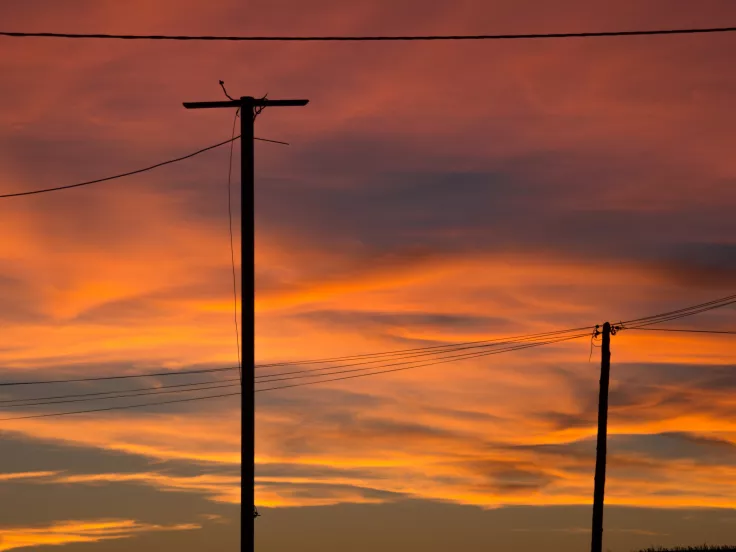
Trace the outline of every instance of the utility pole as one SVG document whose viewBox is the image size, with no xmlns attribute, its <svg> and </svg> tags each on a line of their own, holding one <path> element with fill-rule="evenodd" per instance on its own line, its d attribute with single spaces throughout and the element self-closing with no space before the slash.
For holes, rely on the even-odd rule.
<svg viewBox="0 0 736 552">
<path fill-rule="evenodd" d="M 241 552 L 254 552 L 254 521 L 257 516 L 254 497 L 255 473 L 255 382 L 254 378 L 255 354 L 254 340 L 255 336 L 254 301 L 255 296 L 254 277 L 255 262 L 254 249 L 255 232 L 254 201 L 254 125 L 256 116 L 266 107 L 285 106 L 306 106 L 309 100 L 273 100 L 247 96 L 227 101 L 183 103 L 186 109 L 231 108 L 239 108 L 241 123 L 241 314 L 242 349 L 241 430 Z M 247 505 L 252 505 L 254 513 L 253 518 L 247 516 Z"/>
<path fill-rule="evenodd" d="M 592 533 L 591 552 L 602 552 L 604 495 L 606 468 L 608 403 L 610 367 L 610 346 L 611 326 L 609 322 L 605 322 L 602 332 L 601 368 L 598 414 L 598 427 L 594 487 L 594 499 L 592 525 Z M 596 326 L 596 333 L 599 331 Z"/>
</svg>

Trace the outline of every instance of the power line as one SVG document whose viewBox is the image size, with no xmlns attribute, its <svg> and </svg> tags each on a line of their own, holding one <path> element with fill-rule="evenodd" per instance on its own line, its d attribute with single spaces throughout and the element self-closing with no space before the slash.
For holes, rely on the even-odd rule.
<svg viewBox="0 0 736 552">
<path fill-rule="evenodd" d="M 589 334 L 580 334 L 545 342 L 528 343 L 509 347 L 504 349 L 478 353 L 469 353 L 447 357 L 439 357 L 444 360 L 405 367 L 341 377 L 268 388 L 258 390 L 255 392 L 263 392 L 294 387 L 369 376 L 406 370 L 449 362 L 459 359 L 475 358 L 519 350 L 580 338 Z M 663 314 L 646 317 L 650 324 L 660 323 L 665 320 L 680 318 L 723 307 L 736 302 L 736 296 L 730 296 L 725 298 Z M 259 383 L 327 376 L 355 372 L 359 372 L 406 364 L 412 364 L 418 361 L 411 361 L 366 368 L 333 372 L 328 374 L 308 375 L 299 375 L 291 377 L 278 377 L 271 379 L 261 380 Z M 731 332 L 663 329 L 636 327 L 628 328 L 624 326 L 623 329 L 643 329 L 669 331 L 696 331 L 700 333 L 723 333 L 736 334 L 736 332 Z M 275 376 L 282 376 L 287 374 L 275 374 Z M 311 370 L 293 372 L 311 372 Z"/>
<path fill-rule="evenodd" d="M 240 347 L 240 340 L 238 323 L 237 290 L 237 284 L 235 260 L 233 230 L 232 197 L 232 185 L 231 181 L 232 177 L 233 157 L 234 142 L 236 129 L 236 123 L 240 109 L 237 109 L 233 120 L 232 137 L 233 139 L 230 143 L 227 189 L 228 209 L 229 245 L 230 245 L 233 291 L 233 308 L 235 333 L 239 375 L 242 386 L 242 365 Z M 226 96 L 229 96 L 224 86 L 224 81 L 219 81 Z"/>
<path fill-rule="evenodd" d="M 57 191 L 90 185 L 113 180 L 142 173 L 170 164 L 185 160 L 221 146 L 233 141 L 235 139 L 230 139 L 196 151 L 187 155 L 155 164 L 144 168 L 94 180 L 68 185 L 50 188 L 0 195 L 0 198 L 4 198 L 17 197 Z"/>
<path fill-rule="evenodd" d="M 240 138 L 239 135 L 225 141 L 206 147 L 184 156 L 162 162 L 143 168 L 98 179 L 67 185 L 49 188 L 0 195 L 0 199 L 32 195 L 69 189 L 110 181 L 150 171 L 157 168 L 185 160 L 232 142 Z M 290 145 L 286 142 L 261 138 L 255 138 L 256 140 L 286 145 Z"/>
<path fill-rule="evenodd" d="M 578 330 L 572 329 L 553 332 L 549 332 L 543 335 L 532 335 L 528 337 L 523 336 L 516 338 L 507 338 L 503 341 L 493 340 L 488 340 L 482 344 L 476 345 L 466 345 L 462 343 L 454 345 L 447 346 L 440 350 L 430 346 L 431 351 L 420 352 L 409 354 L 393 355 L 389 358 L 385 357 L 372 360 L 340 365 L 341 366 L 331 366 L 320 368 L 268 374 L 255 376 L 256 381 L 261 379 L 287 375 L 320 372 L 342 368 L 379 363 L 389 360 L 413 358 L 436 355 L 460 351 L 469 349 L 484 348 L 489 348 L 504 345 L 511 345 L 533 340 L 538 340 L 573 332 Z M 582 329 L 593 329 L 592 326 L 589 328 L 579 328 Z"/>
<path fill-rule="evenodd" d="M 120 393 L 131 393 L 176 388 L 195 387 L 215 383 L 238 381 L 240 378 L 231 378 L 215 382 L 203 382 L 183 384 L 167 385 L 156 387 L 146 387 L 122 390 L 101 392 L 85 393 L 58 395 L 39 397 L 33 397 L 21 399 L 8 399 L 0 400 L 0 408 L 5 404 L 12 403 L 16 403 L 32 401 L 42 401 L 82 397 L 87 397 L 109 395 Z"/>
<path fill-rule="evenodd" d="M 357 374 L 328 379 L 317 381 L 292 384 L 261 389 L 254 391 L 257 393 L 304 386 L 351 379 L 408 370 L 423 367 L 451 362 L 454 360 L 441 360 L 436 362 L 427 363 L 406 367 L 396 368 L 363 374 Z M 474 354 L 476 357 L 485 356 L 492 354 L 498 354 L 515 350 L 537 347 L 554 343 L 576 339 L 587 336 L 587 333 L 547 342 L 526 344 L 517 348 L 508 350 L 479 353 Z"/>
<path fill-rule="evenodd" d="M 179 403 L 233 396 L 242 394 L 239 391 L 233 393 L 219 394 L 215 395 L 172 400 L 121 406 L 77 411 L 57 413 L 48 413 L 33 415 L 4 418 L 0 418 L 0 422 L 15 420 L 29 419 L 36 418 L 55 417 L 88 413 L 102 412 L 106 411 L 130 409 L 167 404 Z"/>
<path fill-rule="evenodd" d="M 150 377 L 160 377 L 207 373 L 214 373 L 237 369 L 237 367 L 226 367 L 224 368 L 204 369 L 198 370 L 176 371 L 138 374 L 134 375 L 110 376 L 101 377 L 83 378 L 35 381 L 11 382 L 1 382 L 0 387 L 28 385 L 53 384 L 75 383 L 80 382 L 103 381 L 135 378 Z"/>
<path fill-rule="evenodd" d="M 631 327 L 625 323 L 618 325 L 618 329 L 638 329 L 654 325 L 677 320 L 728 306 L 732 304 L 736 303 L 736 299 L 717 304 L 701 307 L 676 314 L 667 315 L 647 320 Z"/>
<path fill-rule="evenodd" d="M 623 325 L 642 323 L 659 323 L 659 321 L 681 318 L 689 316 L 710 310 L 727 306 L 736 302 L 736 293 L 722 298 L 691 306 L 667 312 L 630 320 L 619 323 Z"/>
<path fill-rule="evenodd" d="M 350 360 L 379 359 L 362 362 L 358 362 L 345 365 L 278 373 L 266 374 L 256 377 L 260 384 L 269 381 L 278 381 L 270 378 L 285 376 L 322 372 L 361 365 L 373 364 L 383 362 L 391 357 L 395 359 L 411 358 L 457 351 L 472 348 L 483 348 L 529 340 L 549 337 L 587 329 L 591 327 L 582 327 L 568 330 L 561 330 L 536 334 L 531 334 L 512 337 L 473 341 L 376 353 L 298 361 L 288 361 L 257 365 L 254 368 L 273 368 L 278 367 L 328 363 Z M 638 329 L 643 327 L 690 316 L 736 303 L 736 294 L 730 296 L 688 307 L 619 323 L 620 329 Z M 629 327 L 632 322 L 639 325 Z M 331 375 L 327 373 L 321 375 Z"/>
<path fill-rule="evenodd" d="M 207 391 L 211 389 L 220 389 L 226 387 L 239 387 L 237 383 L 220 384 L 206 383 L 200 383 L 198 387 L 190 389 L 173 389 L 166 391 L 153 390 L 140 393 L 120 393 L 116 395 L 111 395 L 107 397 L 90 397 L 75 399 L 66 399 L 58 401 L 53 401 L 29 402 L 22 404 L 7 404 L 1 408 L 24 408 L 28 406 L 50 406 L 56 404 L 61 404 L 77 402 L 104 401 L 111 399 L 128 399 L 132 397 L 141 397 L 151 395 L 168 395 L 172 393 L 191 393 L 194 391 Z"/>
<path fill-rule="evenodd" d="M 391 356 L 414 352 L 444 349 L 451 349 L 460 346 L 499 342 L 516 341 L 529 339 L 546 337 L 590 329 L 594 326 L 586 326 L 584 327 L 515 336 L 495 338 L 472 341 L 451 343 L 447 344 L 406 349 L 375 353 L 369 353 L 356 355 L 308 360 L 279 362 L 273 363 L 256 365 L 256 368 L 266 368 L 296 365 L 316 364 L 376 357 L 383 356 Z"/>
<path fill-rule="evenodd" d="M 277 140 L 254 137 L 254 140 L 283 145 L 289 146 L 291 144 L 288 142 Z M 240 137 L 240 136 L 235 137 L 235 139 L 241 138 Z"/>
<path fill-rule="evenodd" d="M 454 360 L 462 360 L 470 358 L 474 358 L 518 350 L 577 338 L 585 336 L 590 334 L 586 333 L 572 336 L 561 337 L 560 339 L 543 342 L 522 343 L 516 342 L 508 342 L 513 344 L 506 348 L 483 352 L 464 353 L 459 355 L 452 355 L 438 358 L 446 362 Z M 414 364 L 422 361 L 421 360 L 415 360 L 386 364 L 381 366 L 337 371 L 325 374 L 299 375 L 288 377 L 280 377 L 286 374 L 275 374 L 273 378 L 259 381 L 256 383 L 265 383 L 288 380 L 320 377 L 348 373 L 360 372 L 409 364 Z"/>
<path fill-rule="evenodd" d="M 719 334 L 736 335 L 736 331 L 729 331 L 707 330 L 678 329 L 666 328 L 657 328 L 639 327 L 627 328 L 629 330 L 655 331 L 670 332 L 696 333 L 711 334 Z"/>
<path fill-rule="evenodd" d="M 589 329 L 590 326 L 565 330 L 560 330 L 535 334 L 460 343 L 369 354 L 303 361 L 276 363 L 257 366 L 258 368 L 328 362 L 384 356 L 393 356 L 397 358 L 412 358 L 425 355 L 425 353 L 407 354 L 416 351 L 434 351 L 426 354 L 440 354 L 471 348 L 476 344 L 489 343 L 496 345 L 512 345 L 509 348 L 495 351 L 454 356 L 440 358 L 472 358 L 476 354 L 480 356 L 524 348 L 552 343 L 557 341 L 523 343 L 519 347 L 519 342 L 537 339 L 551 338 L 576 331 Z M 685 308 L 620 323 L 623 329 L 643 329 L 647 326 L 712 310 L 736 303 L 736 294 L 730 296 Z M 221 368 L 115 376 L 37 381 L 13 382 L 1 382 L 0 387 L 11 386 L 68 383 L 112 380 L 147 377 L 158 377 L 219 372 L 238 369 L 238 366 Z M 266 383 L 270 378 L 328 370 L 334 370 L 362 364 L 373 363 L 373 361 L 341 366 L 333 366 L 321 369 L 262 375 L 260 383 Z M 560 340 L 575 339 L 589 334 L 584 333 L 578 335 L 564 337 Z M 629 327 L 625 325 L 638 322 L 642 325 Z M 338 373 L 333 372 L 320 375 L 329 376 Z M 370 369 L 382 368 L 387 366 L 377 366 Z M 383 359 L 378 362 L 391 359 Z"/>
<path fill-rule="evenodd" d="M 688 28 L 616 31 L 544 33 L 504 34 L 451 35 L 368 35 L 278 36 L 210 35 L 150 35 L 128 34 L 36 32 L 22 32 L 0 31 L 1 37 L 24 38 L 94 39 L 170 41 L 196 41 L 275 42 L 317 42 L 394 41 L 469 41 L 492 40 L 542 39 L 583 38 L 697 34 L 735 32 L 736 27 L 710 27 L 708 28 Z"/>
</svg>

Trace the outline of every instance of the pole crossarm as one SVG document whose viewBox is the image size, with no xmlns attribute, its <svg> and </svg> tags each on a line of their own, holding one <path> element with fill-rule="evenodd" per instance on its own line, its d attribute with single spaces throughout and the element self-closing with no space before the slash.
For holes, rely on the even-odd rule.
<svg viewBox="0 0 736 552">
<path fill-rule="evenodd" d="M 183 106 L 187 109 L 227 108 L 236 108 L 241 107 L 244 103 L 248 103 L 254 107 L 267 107 L 290 106 L 306 106 L 310 101 L 305 99 L 287 100 L 272 100 L 265 98 L 242 97 L 238 100 L 206 102 L 184 102 Z"/>
</svg>

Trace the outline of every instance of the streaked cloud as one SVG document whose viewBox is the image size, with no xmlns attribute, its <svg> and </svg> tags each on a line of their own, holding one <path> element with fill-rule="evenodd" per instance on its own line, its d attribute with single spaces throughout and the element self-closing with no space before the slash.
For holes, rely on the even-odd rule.
<svg viewBox="0 0 736 552">
<path fill-rule="evenodd" d="M 152 525 L 138 522 L 134 520 L 95 520 L 85 521 L 72 521 L 58 522 L 47 526 L 11 527 L 5 526 L 1 528 L 0 541 L 0 551 L 5 551 L 22 548 L 44 546 L 54 546 L 77 543 L 93 543 L 108 540 L 129 538 L 141 533 L 156 531 L 178 531 L 200 529 L 197 524 L 183 524 L 171 526 Z"/>
<path fill-rule="evenodd" d="M 8 473 L 0 473 L 0 482 L 7 481 L 21 480 L 41 478 L 48 478 L 56 475 L 60 472 L 52 471 L 42 471 L 38 472 L 30 472 Z"/>
<path fill-rule="evenodd" d="M 164 491 L 193 492 L 205 494 L 211 497 L 212 501 L 240 504 L 240 475 L 233 475 L 204 474 L 187 477 L 169 475 L 158 473 L 142 473 L 113 473 L 60 475 L 50 480 L 49 483 L 62 484 L 87 484 L 116 483 L 131 483 L 148 485 Z"/>
<path fill-rule="evenodd" d="M 20 420 L 6 423 L 9 431 L 43 441 L 62 442 L 77 446 L 97 447 L 109 450 L 144 456 L 159 460 L 186 460 L 196 462 L 237 465 L 240 460 L 239 433 L 239 418 L 236 410 L 228 408 L 211 415 L 209 419 L 201 414 L 186 413 L 141 415 L 137 414 L 132 417 L 113 416 L 107 420 L 102 419 L 70 417 L 47 420 Z M 182 429 L 186 427 L 187 441 L 182 440 Z"/>
</svg>

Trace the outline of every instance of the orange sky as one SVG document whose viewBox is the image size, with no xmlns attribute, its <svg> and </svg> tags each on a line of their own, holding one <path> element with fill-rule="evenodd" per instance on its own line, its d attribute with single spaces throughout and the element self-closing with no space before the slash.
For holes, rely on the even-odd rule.
<svg viewBox="0 0 736 552">
<path fill-rule="evenodd" d="M 230 137 L 232 112 L 186 112 L 180 102 L 222 99 L 217 80 L 224 79 L 231 94 L 310 99 L 308 108 L 268 110 L 258 119 L 258 136 L 289 141 L 290 147 L 256 143 L 256 354 L 259 362 L 340 356 L 593 325 L 671 310 L 733 293 L 736 276 L 736 178 L 733 56 L 734 35 L 489 43 L 275 44 L 105 42 L 0 38 L 0 194 L 67 184 L 134 169 L 193 151 Z M 344 550 L 349 536 L 391 552 L 419 545 L 432 550 L 416 520 L 447 514 L 447 528 L 509 550 L 530 550 L 543 542 L 573 550 L 587 548 L 593 470 L 598 368 L 587 339 L 552 346 L 384 375 L 260 394 L 257 398 L 257 501 L 266 515 L 257 521 L 259 550 L 279 550 L 308 542 L 317 550 Z M 0 375 L 4 381 L 235 365 L 226 193 L 227 147 L 190 160 L 119 181 L 69 191 L 0 201 Z M 3 422 L 0 443 L 0 501 L 18 503 L 0 522 L 0 549 L 121 550 L 135 540 L 141 549 L 199 549 L 204 541 L 226 549 L 238 540 L 239 401 L 232 397 L 150 410 Z M 615 551 L 656 544 L 736 539 L 732 531 L 694 522 L 702 508 L 718 508 L 725 520 L 736 503 L 736 426 L 733 421 L 734 347 L 726 336 L 622 332 L 613 339 L 608 485 L 607 547 Z M 0 7 L 0 30 L 198 34 L 382 34 L 555 32 L 729 25 L 736 20 L 736 7 L 726 0 L 625 2 L 468 1 L 426 3 L 412 0 L 351 3 L 323 0 L 112 2 L 36 0 Z M 732 308 L 669 325 L 715 329 L 736 329 Z M 0 390 L 0 400 L 34 395 L 27 390 Z M 460 512 L 477 509 L 477 524 L 465 526 Z M 656 529 L 660 523 L 678 525 L 677 533 Z M 3 417 L 40 411 L 12 409 Z M 398 526 L 381 517 L 392 511 Z"/>
</svg>

